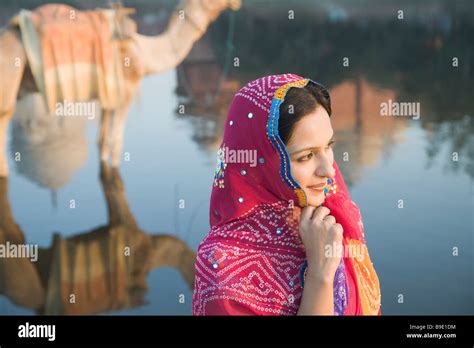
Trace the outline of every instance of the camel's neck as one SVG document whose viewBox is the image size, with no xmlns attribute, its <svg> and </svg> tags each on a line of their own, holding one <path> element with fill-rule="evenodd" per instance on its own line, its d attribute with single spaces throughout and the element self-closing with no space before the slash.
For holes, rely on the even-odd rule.
<svg viewBox="0 0 474 348">
<path fill-rule="evenodd" d="M 195 1 L 184 1 L 181 10 L 176 11 L 173 15 L 165 32 L 158 36 L 152 37 L 138 34 L 134 34 L 134 39 L 138 49 L 137 55 L 143 64 L 142 68 L 145 75 L 155 74 L 176 67 L 184 60 L 191 50 L 194 43 L 203 36 L 209 25 L 224 9 L 224 8 L 211 11 L 202 7 L 201 2 Z"/>
</svg>

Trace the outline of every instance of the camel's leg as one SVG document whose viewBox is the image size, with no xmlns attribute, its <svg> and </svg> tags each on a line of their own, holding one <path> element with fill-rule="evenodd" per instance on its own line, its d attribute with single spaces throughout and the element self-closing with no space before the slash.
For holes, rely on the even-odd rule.
<svg viewBox="0 0 474 348">
<path fill-rule="evenodd" d="M 136 231 L 139 227 L 129 207 L 123 182 L 118 168 L 110 168 L 106 163 L 102 162 L 100 165 L 100 174 L 101 184 L 106 200 L 108 211 L 108 218 L 109 216 L 108 226 L 115 226 L 122 225 L 128 227 L 130 231 Z"/>
<path fill-rule="evenodd" d="M 112 167 L 118 167 L 120 164 L 121 151 L 122 151 L 124 135 L 124 130 L 126 121 L 130 107 L 136 95 L 139 88 L 139 80 L 129 80 L 126 81 L 126 90 L 124 102 L 114 113 L 112 123 L 112 127 L 106 138 L 106 143 L 108 144 L 111 157 Z"/>
<path fill-rule="evenodd" d="M 114 114 L 112 131 L 110 133 L 110 139 L 109 146 L 110 144 L 111 161 L 112 167 L 117 167 L 120 165 L 120 161 L 121 153 L 123 146 L 124 131 L 126 120 L 130 106 L 130 102 L 129 104 L 116 110 L 115 114 Z"/>
<path fill-rule="evenodd" d="M 103 109 L 102 112 L 100 125 L 99 134 L 98 144 L 99 150 L 100 160 L 106 162 L 109 157 L 109 145 L 107 142 L 110 136 L 110 125 L 113 114 L 113 111 L 108 109 Z"/>
<path fill-rule="evenodd" d="M 6 149 L 7 147 L 7 134 L 8 126 L 14 112 L 12 111 L 8 113 L 0 116 L 0 177 L 8 177 L 8 157 Z"/>
<path fill-rule="evenodd" d="M 33 309 L 39 309 L 44 303 L 44 289 L 41 283 L 40 276 L 37 266 L 31 259 L 23 258 L 0 258 L 0 294 L 4 295 L 14 303 L 20 306 Z M 10 204 L 8 196 L 8 178 L 4 177 L 0 177 L 0 244 L 4 245 L 8 242 L 12 244 L 25 244 L 25 237 L 23 232 L 15 220 Z"/>
<path fill-rule="evenodd" d="M 22 42 L 18 32 L 11 30 L 0 29 L 0 74 L 1 78 L 0 89 L 0 177 L 6 177 L 8 174 L 8 169 L 6 153 L 6 136 L 9 122 L 14 113 L 17 98 L 26 65 L 26 56 Z"/>
</svg>

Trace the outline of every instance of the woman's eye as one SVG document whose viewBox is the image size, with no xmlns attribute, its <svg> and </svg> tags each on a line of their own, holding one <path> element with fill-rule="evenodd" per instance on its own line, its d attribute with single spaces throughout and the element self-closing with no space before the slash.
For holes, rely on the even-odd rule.
<svg viewBox="0 0 474 348">
<path fill-rule="evenodd" d="M 303 162 L 301 161 L 306 161 L 310 159 L 312 157 L 313 153 L 310 153 L 298 159 L 298 161 Z"/>
<path fill-rule="evenodd" d="M 332 143 L 331 141 L 325 149 L 328 150 L 332 148 L 334 144 L 334 141 L 332 141 Z"/>
</svg>

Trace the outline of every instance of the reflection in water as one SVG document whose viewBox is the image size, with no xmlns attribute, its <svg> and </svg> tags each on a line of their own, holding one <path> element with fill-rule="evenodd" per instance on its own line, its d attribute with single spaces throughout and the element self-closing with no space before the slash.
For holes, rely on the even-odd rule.
<svg viewBox="0 0 474 348">
<path fill-rule="evenodd" d="M 442 157 L 444 147 L 448 147 L 448 154 L 444 156 L 443 164 L 445 169 L 454 171 L 455 173 L 460 169 L 472 178 L 474 178 L 474 117 L 471 115 L 465 115 L 463 119 L 457 122 L 445 122 L 439 124 L 435 123 L 427 127 L 427 136 L 429 140 L 429 145 L 426 150 L 428 160 L 426 168 L 430 168 L 438 157 Z"/>
<path fill-rule="evenodd" d="M 352 186 L 360 179 L 363 169 L 375 167 L 381 159 L 388 160 L 391 148 L 398 142 L 402 141 L 401 136 L 406 128 L 406 120 L 390 117 L 380 117 L 380 104 L 390 99 L 396 101 L 396 95 L 393 90 L 379 88 L 362 78 L 354 80 L 346 80 L 330 89 L 333 108 L 332 123 L 336 136 L 335 158 L 338 160 L 346 174 L 345 179 L 347 185 Z"/>
<path fill-rule="evenodd" d="M 98 227 L 66 239 L 57 234 L 53 238 L 52 247 L 40 250 L 38 262 L 32 263 L 29 259 L 19 258 L 0 258 L 0 293 L 8 297 L 11 301 L 20 306 L 33 309 L 40 314 L 89 314 L 134 307 L 143 305 L 147 287 L 146 276 L 154 269 L 166 266 L 176 268 L 192 290 L 194 278 L 195 252 L 181 240 L 171 235 L 151 235 L 140 229 L 128 206 L 124 186 L 118 170 L 102 163 L 100 179 L 107 204 L 109 221 L 107 225 Z M 0 243 L 25 243 L 24 233 L 14 219 L 8 201 L 7 178 L 0 178 Z"/>
<path fill-rule="evenodd" d="M 85 135 L 87 120 L 82 114 L 75 117 L 65 117 L 61 118 L 47 111 L 41 93 L 31 93 L 21 98 L 18 102 L 12 124 L 12 135 L 10 147 L 15 150 L 14 156 L 17 172 L 40 186 L 56 191 L 70 181 L 76 171 L 83 167 L 87 158 L 87 141 Z"/>
<path fill-rule="evenodd" d="M 39 309 L 44 303 L 45 290 L 41 283 L 39 272 L 35 265 L 29 259 L 21 258 L 0 258 L 0 293 L 6 296 L 13 302 L 23 307 L 34 309 Z M 0 177 L 0 244 L 5 245 L 8 241 L 13 244 L 22 244 L 26 243 L 24 233 L 14 219 L 8 198 L 8 178 L 4 177 Z"/>
<path fill-rule="evenodd" d="M 208 36 L 196 43 L 185 61 L 177 68 L 178 78 L 177 94 L 183 99 L 181 104 L 185 106 L 186 112 L 184 116 L 192 123 L 193 140 L 205 150 L 208 156 L 213 157 L 216 150 L 219 146 L 223 136 L 224 124 L 228 108 L 235 94 L 241 86 L 241 81 L 229 79 L 226 69 L 229 62 L 225 62 L 223 69 L 218 65 L 216 55 L 212 50 L 210 39 Z M 230 56 L 231 43 L 227 48 L 226 57 Z M 178 109 L 177 117 L 183 117 Z"/>
</svg>

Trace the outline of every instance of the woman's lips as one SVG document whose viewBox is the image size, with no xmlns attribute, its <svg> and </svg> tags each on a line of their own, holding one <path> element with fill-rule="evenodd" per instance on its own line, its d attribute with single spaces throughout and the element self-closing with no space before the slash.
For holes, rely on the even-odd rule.
<svg viewBox="0 0 474 348">
<path fill-rule="evenodd" d="M 323 191 L 324 189 L 325 184 L 321 184 L 321 185 L 312 186 L 308 186 L 309 189 L 315 192 L 319 192 L 318 193 Z"/>
</svg>

